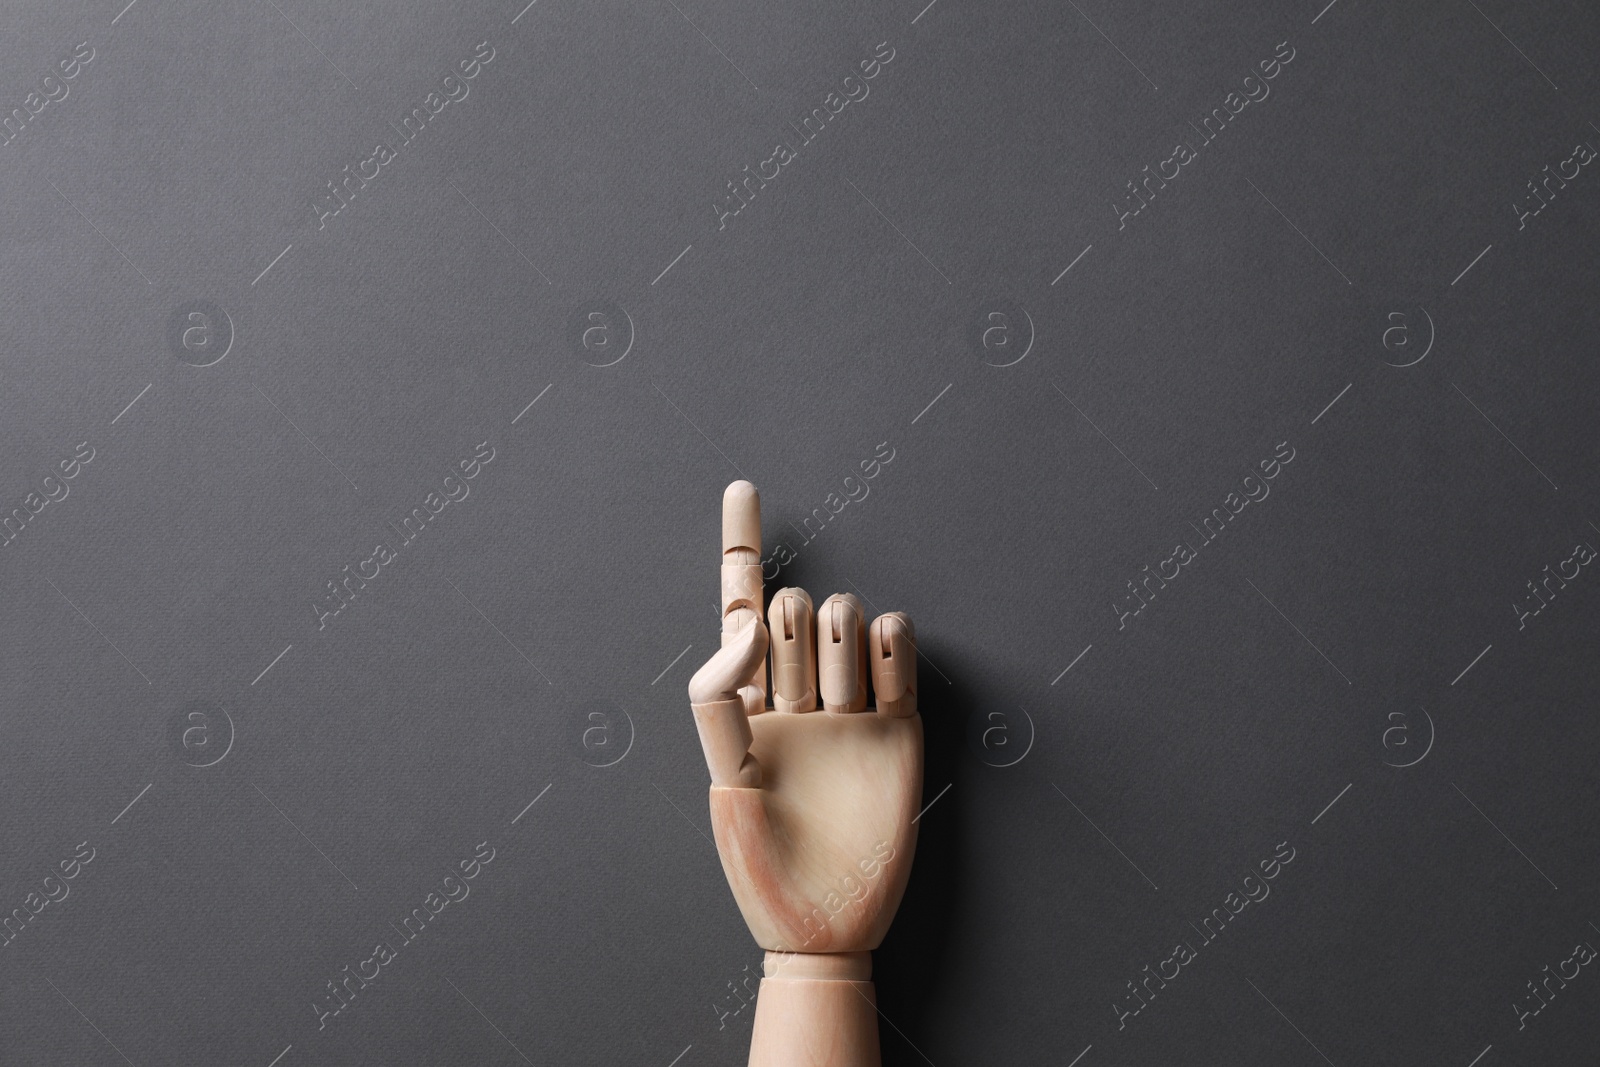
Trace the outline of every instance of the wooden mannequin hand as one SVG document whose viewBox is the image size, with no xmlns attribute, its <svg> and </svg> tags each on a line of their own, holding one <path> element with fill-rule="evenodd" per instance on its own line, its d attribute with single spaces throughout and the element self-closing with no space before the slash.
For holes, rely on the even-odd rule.
<svg viewBox="0 0 1600 1067">
<path fill-rule="evenodd" d="M 887 931 L 907 883 L 915 841 L 913 819 L 920 796 L 923 746 L 921 719 L 916 713 L 894 714 L 868 708 L 858 713 L 765 711 L 748 719 L 750 742 L 745 773 L 752 783 L 717 782 L 714 766 L 710 801 L 712 822 L 719 853 L 734 896 L 757 943 L 769 951 L 812 953 L 862 952 L 877 948 Z M 695 676 L 699 684 L 721 677 L 741 684 L 753 674 L 769 641 L 757 618 Z M 706 728 L 698 709 L 716 704 L 703 698 L 721 694 L 691 685 L 691 701 Z M 732 705 L 738 686 L 728 685 L 721 699 Z M 906 643 L 901 654 L 916 655 Z"/>
<path fill-rule="evenodd" d="M 712 779 L 709 804 L 717 847 L 728 881 L 749 929 L 768 955 L 751 1056 L 751 1064 L 876 1064 L 876 1022 L 871 997 L 869 951 L 880 945 L 906 888 L 916 837 L 914 818 L 922 787 L 923 735 L 916 707 L 916 654 L 911 620 L 896 612 L 878 617 L 868 633 L 855 596 L 831 596 L 814 616 L 806 592 L 787 588 L 774 595 L 767 625 L 762 622 L 759 497 L 748 482 L 735 482 L 724 495 L 723 647 L 692 677 L 689 696 Z M 770 634 L 774 708 L 766 709 L 766 661 Z M 867 677 L 870 670 L 879 704 L 869 707 Z M 782 1009 L 764 1012 L 760 1005 L 775 1001 Z"/>
</svg>

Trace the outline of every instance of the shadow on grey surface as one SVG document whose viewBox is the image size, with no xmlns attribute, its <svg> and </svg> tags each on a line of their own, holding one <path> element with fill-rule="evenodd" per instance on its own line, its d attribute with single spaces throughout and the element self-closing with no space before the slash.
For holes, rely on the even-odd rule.
<svg viewBox="0 0 1600 1067">
<path fill-rule="evenodd" d="M 883 945 L 874 953 L 873 972 L 880 1013 L 880 1039 L 883 1067 L 908 1067 L 927 1064 L 932 1036 L 927 1009 L 945 976 L 956 919 L 961 913 L 964 876 L 961 851 L 964 780 L 972 775 L 976 764 L 964 747 L 969 715 L 976 706 L 972 693 L 965 686 L 954 655 L 935 649 L 932 653 L 949 678 L 949 684 L 924 663 L 918 697 L 924 728 L 925 755 L 923 805 L 938 800 L 921 820 L 913 869 L 903 901 Z M 942 798 L 939 792 L 954 783 Z"/>
</svg>

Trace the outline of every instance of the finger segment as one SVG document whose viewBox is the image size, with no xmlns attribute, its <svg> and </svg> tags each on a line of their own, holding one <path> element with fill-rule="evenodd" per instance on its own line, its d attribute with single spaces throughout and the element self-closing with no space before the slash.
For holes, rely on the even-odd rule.
<svg viewBox="0 0 1600 1067">
<path fill-rule="evenodd" d="M 724 495 L 722 517 L 721 601 L 723 622 L 722 639 L 724 645 L 728 644 L 752 622 L 760 619 L 763 601 L 763 577 L 760 562 L 761 526 L 759 493 L 750 482 L 742 480 L 729 484 Z M 764 662 L 752 679 L 743 696 L 748 714 L 757 714 L 764 710 L 767 690 L 766 668 Z"/>
<path fill-rule="evenodd" d="M 773 705 L 777 711 L 795 713 L 812 712 L 818 709 L 816 639 L 816 630 L 811 598 L 802 588 L 786 588 L 775 594 L 767 614 L 771 645 Z"/>
<path fill-rule="evenodd" d="M 817 619 L 817 650 L 819 689 L 825 710 L 840 713 L 865 712 L 867 705 L 867 674 L 865 629 L 861 604 L 853 594 L 836 594 L 824 602 Z"/>
<path fill-rule="evenodd" d="M 868 644 L 874 692 L 879 712 L 892 717 L 909 717 L 917 712 L 917 664 L 914 631 L 911 621 L 904 613 L 892 612 L 878 617 L 871 625 Z"/>
<path fill-rule="evenodd" d="M 756 619 L 711 657 L 691 678 L 688 689 L 692 709 L 713 785 L 754 787 L 761 784 L 760 765 L 749 752 L 753 737 L 741 693 L 764 661 L 768 643 L 765 627 Z"/>
</svg>

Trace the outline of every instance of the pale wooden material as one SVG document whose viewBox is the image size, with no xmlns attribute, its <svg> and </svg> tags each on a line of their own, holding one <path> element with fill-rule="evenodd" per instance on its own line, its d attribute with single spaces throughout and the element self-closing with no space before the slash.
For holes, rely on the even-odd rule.
<svg viewBox="0 0 1600 1067">
<path fill-rule="evenodd" d="M 743 480 L 729 485 L 724 496 L 722 531 L 723 554 L 721 571 L 722 641 L 724 647 L 753 620 L 760 617 L 763 598 L 763 586 L 760 553 L 761 543 L 759 497 L 754 486 Z M 750 679 L 742 695 L 749 714 L 754 715 L 765 709 L 766 693 L 766 669 L 763 661 L 755 678 Z"/>
<path fill-rule="evenodd" d="M 855 713 L 867 710 L 867 693 L 866 636 L 860 601 L 853 594 L 835 594 L 826 600 L 817 616 L 817 649 L 819 684 L 825 710 L 840 713 Z"/>
<path fill-rule="evenodd" d="M 874 691 L 880 713 L 898 716 L 910 715 L 916 712 L 917 679 L 915 665 L 915 646 L 914 629 L 909 618 L 902 612 L 890 612 L 875 619 L 870 631 L 868 643 Z"/>
<path fill-rule="evenodd" d="M 830 597 L 814 615 L 804 590 L 783 589 L 769 611 L 774 709 L 765 709 L 767 628 L 762 622 L 759 559 L 759 499 L 750 483 L 735 482 L 724 495 L 723 647 L 696 672 L 689 685 L 691 705 L 712 780 L 709 807 L 717 849 L 737 904 L 757 943 L 769 951 L 752 1035 L 751 1067 L 877 1067 L 880 1060 L 870 952 L 882 942 L 905 890 L 916 843 L 915 817 L 922 787 L 923 735 L 916 707 L 916 654 L 911 621 L 893 612 L 866 624 L 860 601 L 850 593 Z M 868 703 L 868 677 L 879 704 Z"/>
<path fill-rule="evenodd" d="M 757 787 L 763 783 L 760 766 L 750 753 L 753 737 L 742 697 L 737 697 L 691 706 L 703 744 L 703 751 L 715 786 Z"/>
<path fill-rule="evenodd" d="M 753 1029 L 750 1067 L 790 1067 L 796 1063 L 849 1067 L 879 1067 L 880 1057 L 874 988 L 870 980 L 870 954 L 799 956 L 768 952 Z M 824 961 L 831 966 L 804 966 L 812 961 Z"/>
<path fill-rule="evenodd" d="M 781 712 L 802 713 L 818 709 L 816 635 L 811 599 L 804 589 L 786 588 L 774 595 L 768 616 L 772 671 L 772 690 L 774 709 Z"/>
</svg>

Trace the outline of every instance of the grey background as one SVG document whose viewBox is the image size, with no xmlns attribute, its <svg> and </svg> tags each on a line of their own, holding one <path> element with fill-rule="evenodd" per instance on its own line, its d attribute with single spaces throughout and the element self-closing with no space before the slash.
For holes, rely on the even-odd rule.
<svg viewBox="0 0 1600 1067">
<path fill-rule="evenodd" d="M 885 1063 L 1539 1064 L 1593 1059 L 1600 980 L 1588 969 L 1519 1029 L 1528 983 L 1599 935 L 1593 644 L 1600 594 L 1588 568 L 1520 630 L 1514 603 L 1595 529 L 1595 263 L 1600 177 L 1587 168 L 1519 230 L 1526 183 L 1599 138 L 1593 13 L 1579 3 L 1460 2 L 755 4 L 715 0 L 349 3 L 9 3 L 0 17 L 0 115 L 84 40 L 96 56 L 0 153 L 4 197 L 0 513 L 9 514 L 84 440 L 96 456 L 0 553 L 5 742 L 0 751 L 0 911 L 10 913 L 86 840 L 95 859 L 0 952 L 0 1056 L 7 1064 L 742 1064 L 752 1015 L 736 991 L 759 963 L 708 840 L 704 770 L 682 687 L 716 642 L 718 504 L 724 484 L 743 475 L 762 488 L 769 549 L 796 553 L 770 585 L 851 592 L 917 620 L 929 746 L 922 838 L 905 907 L 876 960 Z M 496 459 L 350 606 L 319 631 L 312 603 L 485 440 Z M 319 1031 L 313 1002 L 485 840 L 496 859 L 348 1008 Z M 496 58 L 322 231 L 309 205 L 485 39 Z M 1283 841 L 1296 857 L 1212 946 L 1120 1030 L 1115 1002 Z M 1112 605 L 1283 441 L 1295 460 L 1124 630 Z M 1286 40 L 1294 61 L 1124 229 L 1112 204 Z M 235 333 L 226 358 L 202 369 L 176 358 L 166 324 L 201 300 L 223 308 Z M 896 56 L 811 145 L 790 130 L 885 40 Z M 800 155 L 722 231 L 713 205 L 782 138 Z M 570 323 L 604 304 L 632 321 L 633 347 L 612 367 L 573 340 Z M 809 542 L 799 528 L 884 442 L 895 457 Z M 999 308 L 1011 334 L 973 340 Z"/>
</svg>

